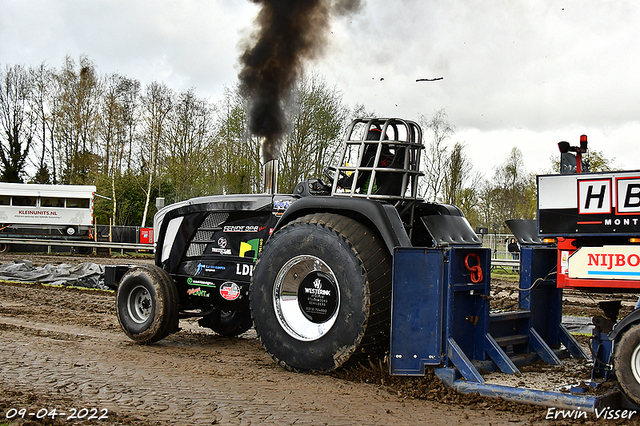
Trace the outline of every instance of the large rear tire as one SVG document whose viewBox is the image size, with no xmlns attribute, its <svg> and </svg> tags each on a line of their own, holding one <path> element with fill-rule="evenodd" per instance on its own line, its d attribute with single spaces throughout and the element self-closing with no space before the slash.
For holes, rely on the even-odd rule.
<svg viewBox="0 0 640 426">
<path fill-rule="evenodd" d="M 348 364 L 385 355 L 389 345 L 391 270 L 390 255 L 380 238 L 359 222 L 338 214 L 321 213 L 297 219 L 274 234 L 267 243 L 256 264 L 252 279 L 250 295 L 254 326 L 264 347 L 279 364 L 288 369 L 304 371 L 329 371 Z"/>
<path fill-rule="evenodd" d="M 621 387 L 626 396 L 635 403 L 640 405 L 640 323 L 624 332 L 620 339 L 616 342 L 613 358 L 616 376 Z"/>
<path fill-rule="evenodd" d="M 178 311 L 177 307 L 178 299 L 177 291 L 174 282 L 167 272 L 157 266 L 140 266 L 127 271 L 120 281 L 117 291 L 116 300 L 117 298 L 116 308 L 118 319 L 123 330 L 132 340 L 144 344 L 157 342 L 178 329 Z"/>
</svg>

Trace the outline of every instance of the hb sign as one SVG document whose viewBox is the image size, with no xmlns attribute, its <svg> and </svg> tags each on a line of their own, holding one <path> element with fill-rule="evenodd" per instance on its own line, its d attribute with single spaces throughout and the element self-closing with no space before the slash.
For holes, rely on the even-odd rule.
<svg viewBox="0 0 640 426">
<path fill-rule="evenodd" d="M 640 230 L 640 172 L 613 172 L 607 173 L 538 176 L 538 230 L 540 235 L 559 236 L 573 236 L 595 234 L 638 234 Z"/>
</svg>

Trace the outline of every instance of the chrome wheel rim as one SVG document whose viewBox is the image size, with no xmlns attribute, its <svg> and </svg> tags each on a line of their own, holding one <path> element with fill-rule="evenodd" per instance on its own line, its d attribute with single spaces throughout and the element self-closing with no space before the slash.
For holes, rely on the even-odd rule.
<svg viewBox="0 0 640 426">
<path fill-rule="evenodd" d="M 273 302 L 275 313 L 280 324 L 287 333 L 294 338 L 301 341 L 311 341 L 319 339 L 330 331 L 336 320 L 339 312 L 340 294 L 336 278 L 331 268 L 322 260 L 316 256 L 306 255 L 300 255 L 291 259 L 281 268 L 276 277 L 273 292 Z"/>
</svg>

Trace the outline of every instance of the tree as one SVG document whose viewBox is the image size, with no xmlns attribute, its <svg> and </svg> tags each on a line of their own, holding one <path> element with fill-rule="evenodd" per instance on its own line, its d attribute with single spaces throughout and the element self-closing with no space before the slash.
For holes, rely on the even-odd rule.
<svg viewBox="0 0 640 426">
<path fill-rule="evenodd" d="M 131 171 L 132 167 L 132 157 L 134 153 L 134 143 L 136 128 L 139 122 L 139 114 L 140 104 L 139 100 L 140 94 L 140 81 L 125 77 L 120 80 L 119 90 L 122 108 L 122 118 L 124 126 L 126 130 L 121 135 L 123 139 L 121 142 L 122 148 L 121 155 L 117 156 L 115 167 L 121 171 L 125 168 L 125 159 L 126 161 L 126 171 Z"/>
<path fill-rule="evenodd" d="M 35 167 L 36 171 L 31 182 L 42 184 L 50 184 L 52 178 L 49 164 L 53 164 L 52 151 L 52 143 L 48 144 L 48 140 L 52 142 L 52 137 L 47 138 L 47 134 L 51 135 L 52 125 L 51 114 L 49 108 L 51 97 L 53 73 L 43 62 L 38 68 L 30 70 L 33 86 L 33 95 L 32 106 L 37 121 L 34 133 L 35 138 L 40 140 L 38 144 L 33 146 L 34 155 L 38 158 L 33 163 Z"/>
<path fill-rule="evenodd" d="M 215 146 L 213 147 L 214 159 L 210 169 L 214 172 L 210 175 L 210 186 L 216 193 L 249 193 L 261 191 L 260 138 L 254 136 L 248 131 L 247 118 L 247 100 L 240 95 L 238 87 L 232 89 L 225 88 L 224 97 L 217 108 Z"/>
<path fill-rule="evenodd" d="M 162 144 L 165 140 L 167 119 L 173 106 L 173 92 L 164 83 L 153 82 L 146 86 L 144 95 L 141 98 L 143 118 L 142 123 L 141 145 L 142 171 L 147 177 L 144 191 L 146 196 L 141 223 L 140 227 L 145 227 L 151 194 L 154 182 L 158 175 L 158 168 L 160 159 Z"/>
<path fill-rule="evenodd" d="M 30 150 L 36 121 L 36 117 L 31 104 L 33 89 L 33 84 L 30 73 L 22 65 L 16 65 L 12 67 L 6 66 L 4 70 L 0 72 L 0 122 L 3 132 L 3 136 L 0 140 L 0 158 L 3 168 L 0 180 L 7 182 L 22 182 L 26 160 Z"/>
<path fill-rule="evenodd" d="M 177 200 L 182 200 L 202 195 L 207 191 L 209 170 L 208 166 L 212 153 L 213 138 L 212 133 L 212 109 L 205 99 L 198 99 L 193 89 L 178 94 L 167 123 L 167 135 L 166 139 L 167 149 L 166 159 L 164 163 L 166 177 L 172 182 Z"/>
<path fill-rule="evenodd" d="M 478 172 L 474 172 L 472 163 L 465 153 L 465 145 L 460 142 L 456 142 L 445 161 L 442 188 L 441 202 L 458 206 L 472 223 L 478 223 L 477 202 L 481 177 Z"/>
<path fill-rule="evenodd" d="M 531 209 L 532 202 L 531 198 L 535 199 L 535 188 L 532 194 L 532 182 L 536 181 L 525 171 L 522 153 L 517 147 L 513 147 L 507 159 L 500 165 L 496 167 L 492 182 L 485 186 L 483 194 L 490 209 L 486 224 L 497 225 L 499 230 L 506 230 L 505 221 L 509 219 L 533 219 L 536 211 Z"/>
<path fill-rule="evenodd" d="M 459 205 L 461 200 L 461 193 L 465 187 L 467 182 L 472 176 L 473 166 L 464 151 L 465 145 L 460 142 L 456 142 L 445 161 L 442 188 L 442 196 L 441 200 L 445 203 Z"/>
<path fill-rule="evenodd" d="M 119 195 L 116 189 L 116 181 L 122 174 L 123 160 L 127 155 L 130 159 L 130 152 L 132 148 L 133 130 L 131 111 L 135 109 L 135 104 L 131 105 L 132 99 L 136 99 L 139 83 L 118 74 L 111 74 L 105 78 L 103 85 L 104 89 L 99 103 L 98 134 L 101 141 L 100 150 L 100 155 L 102 159 L 102 168 L 101 173 L 109 177 L 112 209 L 112 218 L 116 221 Z"/>
<path fill-rule="evenodd" d="M 97 188 L 97 193 L 107 194 L 112 190 L 117 196 L 117 209 L 114 214 L 113 205 L 113 200 L 96 197 L 94 201 L 94 217 L 96 223 L 109 224 L 111 219 L 113 224 L 118 226 L 127 225 L 131 226 L 134 225 L 139 226 L 142 220 L 146 195 L 144 190 L 147 177 L 139 173 L 129 172 L 126 171 L 119 176 L 110 176 L 103 174 L 96 176 L 95 184 Z M 157 195 L 157 187 L 152 188 L 152 195 Z"/>
<path fill-rule="evenodd" d="M 421 192 L 423 197 L 432 200 L 437 200 L 441 195 L 445 174 L 444 172 L 447 160 L 447 149 L 446 142 L 455 132 L 455 127 L 448 122 L 448 118 L 445 110 L 441 109 L 434 112 L 433 116 L 429 120 L 424 116 L 420 117 L 421 124 L 425 130 L 425 139 L 430 135 L 430 140 L 423 158 L 423 169 L 425 173 Z"/>
<path fill-rule="evenodd" d="M 340 145 L 341 132 L 346 120 L 347 110 L 342 103 L 342 98 L 335 88 L 329 88 L 325 80 L 317 74 L 313 74 L 299 79 L 294 92 L 294 108 L 290 112 L 289 121 L 293 123 L 292 130 L 288 136 L 281 151 L 281 173 L 279 177 L 279 189 L 283 192 L 292 192 L 298 182 L 307 178 L 321 176 L 325 167 L 334 163 L 336 152 Z"/>
<path fill-rule="evenodd" d="M 98 110 L 100 92 L 99 79 L 93 62 L 87 57 L 82 55 L 77 66 L 75 61 L 69 57 L 66 57 L 63 67 L 55 76 L 57 87 L 56 100 L 54 104 L 57 123 L 56 128 L 58 162 L 60 163 L 61 179 L 62 183 L 69 184 L 88 184 L 98 172 L 98 166 L 102 160 L 97 156 L 96 137 Z"/>
</svg>

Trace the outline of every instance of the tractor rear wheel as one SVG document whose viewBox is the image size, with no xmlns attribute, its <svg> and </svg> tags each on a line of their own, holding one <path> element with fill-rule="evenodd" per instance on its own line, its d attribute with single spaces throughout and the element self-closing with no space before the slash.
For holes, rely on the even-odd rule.
<svg viewBox="0 0 640 426">
<path fill-rule="evenodd" d="M 338 214 L 321 213 L 302 217 L 285 226 L 269 239 L 256 264 L 252 279 L 250 295 L 254 326 L 264 347 L 279 364 L 288 369 L 304 371 L 329 371 L 347 364 L 385 355 L 389 344 L 391 276 L 391 258 L 380 237 L 359 222 Z"/>
<path fill-rule="evenodd" d="M 616 343 L 614 351 L 613 358 L 616 376 L 623 391 L 634 403 L 640 404 L 640 323 L 624 332 L 620 339 Z"/>
</svg>

